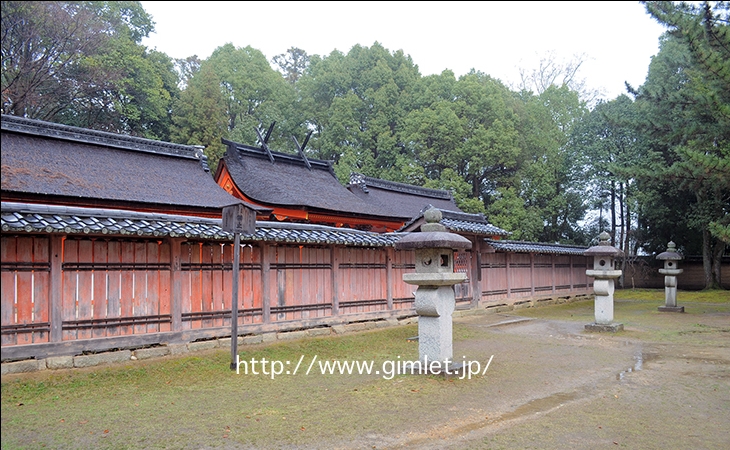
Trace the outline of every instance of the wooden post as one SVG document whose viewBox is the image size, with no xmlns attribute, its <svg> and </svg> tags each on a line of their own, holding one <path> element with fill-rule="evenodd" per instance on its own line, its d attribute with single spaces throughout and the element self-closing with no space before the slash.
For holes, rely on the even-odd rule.
<svg viewBox="0 0 730 450">
<path fill-rule="evenodd" d="M 510 253 L 504 253 L 505 257 L 506 285 L 506 291 L 507 298 L 511 298 L 511 288 L 510 267 Z"/>
<path fill-rule="evenodd" d="M 237 370 L 237 350 L 238 328 L 238 314 L 239 292 L 240 262 L 240 233 L 234 231 L 234 246 L 232 281 L 231 327 L 231 370 Z"/>
<path fill-rule="evenodd" d="M 472 299 L 472 308 L 477 308 L 481 299 L 481 294 L 482 290 L 481 285 L 481 240 L 478 236 L 474 239 L 471 254 L 471 269 Z"/>
<path fill-rule="evenodd" d="M 556 277 L 555 256 L 554 254 L 551 254 L 551 259 L 552 289 L 552 293 L 555 294 L 556 290 L 556 285 L 555 281 Z"/>
<path fill-rule="evenodd" d="M 251 209 L 241 203 L 237 203 L 223 208 L 222 213 L 222 230 L 233 233 L 234 239 L 232 277 L 231 329 L 231 362 L 230 366 L 231 370 L 237 370 L 237 359 L 238 319 L 239 288 L 240 268 L 240 233 L 251 234 L 255 233 L 255 212 Z"/>
<path fill-rule="evenodd" d="M 534 264 L 535 254 L 531 252 L 529 255 L 530 255 L 530 272 L 531 292 L 531 296 L 535 297 L 535 285 L 534 268 L 535 270 Z"/>
<path fill-rule="evenodd" d="M 340 271 L 339 263 L 340 265 L 339 250 L 335 245 L 330 247 L 331 268 L 332 303 L 332 316 L 339 316 L 339 287 L 338 278 Z"/>
<path fill-rule="evenodd" d="M 171 321 L 172 331 L 182 331 L 182 283 L 181 260 L 181 252 L 182 238 L 172 238 L 169 240 L 170 246 L 171 269 L 170 280 L 171 285 L 170 292 L 171 292 L 170 305 Z"/>
<path fill-rule="evenodd" d="M 270 267 L 270 263 L 269 246 L 265 243 L 261 243 L 261 268 L 262 290 L 262 323 L 270 323 L 270 281 L 269 277 Z"/>
<path fill-rule="evenodd" d="M 573 260 L 572 255 L 568 255 L 569 267 L 569 273 L 570 295 L 574 295 L 574 286 L 573 265 Z"/>
<path fill-rule="evenodd" d="M 393 307 L 393 284 L 394 284 L 392 267 L 393 263 L 393 259 L 394 247 L 386 247 L 386 289 L 387 309 L 392 311 Z"/>
<path fill-rule="evenodd" d="M 62 342 L 62 307 L 62 276 L 63 246 L 65 237 L 57 234 L 52 234 L 50 238 L 50 259 L 51 263 L 50 274 L 50 283 L 49 304 L 50 312 L 49 316 L 50 320 L 50 342 Z"/>
</svg>

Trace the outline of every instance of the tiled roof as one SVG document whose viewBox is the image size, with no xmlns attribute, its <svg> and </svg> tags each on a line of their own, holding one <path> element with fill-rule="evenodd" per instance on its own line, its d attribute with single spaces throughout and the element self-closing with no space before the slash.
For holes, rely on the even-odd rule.
<svg viewBox="0 0 730 450">
<path fill-rule="evenodd" d="M 372 207 L 382 211 L 386 215 L 406 221 L 417 215 L 424 207 L 431 205 L 437 208 L 454 211 L 460 211 L 454 201 L 450 192 L 443 190 L 433 189 L 385 180 L 370 177 L 353 172 L 350 177 L 349 190 Z"/>
<path fill-rule="evenodd" d="M 587 247 L 575 246 L 560 244 L 555 244 L 517 241 L 485 239 L 486 242 L 498 252 L 523 253 L 563 254 L 564 255 L 582 255 L 587 249 Z"/>
<path fill-rule="evenodd" d="M 144 237 L 179 237 L 222 240 L 228 241 L 233 239 L 233 235 L 221 229 L 221 220 L 189 216 L 144 213 L 132 211 L 2 202 L 0 223 L 3 233 L 57 233 L 99 235 L 128 235 Z M 303 224 L 267 222 L 258 221 L 255 234 L 241 236 L 242 242 L 262 241 L 284 243 L 313 244 L 333 244 L 374 247 L 391 246 L 403 235 L 391 233 L 382 234 L 349 229 Z"/>
<path fill-rule="evenodd" d="M 442 214 L 441 224 L 447 227 L 450 231 L 458 233 L 471 233 L 480 235 L 495 236 L 508 236 L 512 233 L 488 223 L 483 214 L 475 214 L 439 209 Z M 423 222 L 422 218 L 424 213 L 431 205 L 429 205 L 422 210 L 419 214 L 407 222 L 400 230 L 414 229 L 414 225 L 418 222 Z"/>
<path fill-rule="evenodd" d="M 486 222 L 482 223 L 462 220 L 443 218 L 440 223 L 447 227 L 453 232 L 461 232 L 495 236 L 507 236 L 512 234 L 504 230 Z"/>
<path fill-rule="evenodd" d="M 69 203 L 90 206 L 102 204 L 123 207 L 144 205 L 149 209 L 201 210 L 206 211 L 241 202 L 217 185 L 208 171 L 204 156 L 199 148 L 73 127 L 12 116 L 2 115 L 2 191 L 4 196 L 22 201 L 44 197 L 50 203 Z"/>
<path fill-rule="evenodd" d="M 311 159 L 304 160 L 301 156 L 283 153 L 223 140 L 228 147 L 224 158 L 225 166 L 237 187 L 246 197 L 258 203 L 273 207 L 303 208 L 322 213 L 343 213 L 361 216 L 389 217 L 386 214 L 354 195 L 339 182 L 334 173 L 330 161 Z"/>
</svg>

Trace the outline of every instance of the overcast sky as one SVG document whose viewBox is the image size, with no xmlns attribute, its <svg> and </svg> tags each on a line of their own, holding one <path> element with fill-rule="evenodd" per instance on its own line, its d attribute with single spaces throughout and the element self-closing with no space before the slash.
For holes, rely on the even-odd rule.
<svg viewBox="0 0 730 450">
<path fill-rule="evenodd" d="M 658 40 L 664 29 L 649 16 L 640 2 L 322 2 L 310 1 L 288 2 L 195 2 L 169 2 L 141 1 L 142 5 L 156 23 L 156 32 L 142 43 L 176 59 L 195 55 L 205 60 L 215 48 L 230 42 L 237 47 L 250 46 L 261 51 L 269 60 L 292 47 L 299 47 L 309 54 L 327 55 L 336 49 L 346 54 L 356 43 L 368 47 L 377 41 L 390 51 L 402 50 L 411 57 L 423 75 L 437 74 L 449 68 L 458 77 L 473 68 L 496 78 L 513 87 L 519 82 L 519 68 L 530 70 L 537 68 L 540 60 L 549 55 L 558 62 L 566 62 L 581 54 L 584 61 L 578 77 L 586 80 L 587 87 L 601 91 L 603 98 L 612 99 L 625 92 L 624 81 L 636 86 L 643 84 L 651 58 L 658 52 Z"/>
</svg>

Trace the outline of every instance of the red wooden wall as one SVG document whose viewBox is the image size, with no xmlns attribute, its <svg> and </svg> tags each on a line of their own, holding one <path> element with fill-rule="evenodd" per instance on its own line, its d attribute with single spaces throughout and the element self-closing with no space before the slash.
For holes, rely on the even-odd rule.
<svg viewBox="0 0 730 450">
<path fill-rule="evenodd" d="M 190 241 L 180 238 L 137 238 L 43 235 L 2 235 L 2 347 L 61 343 L 127 337 L 152 336 L 158 333 L 187 333 L 191 336 L 209 336 L 206 330 L 217 330 L 215 336 L 222 335 L 231 322 L 233 248 L 231 243 Z M 319 320 L 341 317 L 351 320 L 412 313 L 416 287 L 402 282 L 403 274 L 414 270 L 414 254 L 410 251 L 397 251 L 391 247 L 371 248 L 316 245 L 291 245 L 257 242 L 240 246 L 239 332 L 246 333 L 246 327 L 276 327 L 280 324 L 313 323 Z M 455 286 L 457 304 L 500 302 L 536 296 L 583 293 L 591 287 L 585 275 L 585 258 L 576 256 L 491 253 L 481 254 L 481 272 L 472 269 L 474 252 L 466 251 L 455 254 L 455 271 L 467 274 L 467 281 Z"/>
</svg>

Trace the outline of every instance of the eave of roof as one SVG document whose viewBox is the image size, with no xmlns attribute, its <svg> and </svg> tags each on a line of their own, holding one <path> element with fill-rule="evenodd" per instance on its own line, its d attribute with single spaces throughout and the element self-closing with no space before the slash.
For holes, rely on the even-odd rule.
<svg viewBox="0 0 730 450">
<path fill-rule="evenodd" d="M 442 214 L 442 219 L 440 223 L 448 228 L 452 232 L 491 236 L 508 236 L 512 233 L 488 223 L 483 214 L 474 214 L 437 208 Z M 423 213 L 432 206 L 423 207 L 420 213 L 403 225 L 399 231 L 415 230 L 416 226 L 423 221 Z"/>
<path fill-rule="evenodd" d="M 1 215 L 0 225 L 3 233 L 40 233 L 44 234 L 59 233 L 71 235 L 111 235 L 149 237 L 179 237 L 225 241 L 233 241 L 233 235 L 221 229 L 221 219 L 214 219 L 189 216 L 144 213 L 122 210 L 69 207 L 60 206 L 2 202 L 0 207 Z M 257 221 L 255 234 L 241 236 L 242 242 L 255 242 L 260 241 L 297 244 L 326 244 L 373 247 L 393 246 L 404 234 L 366 232 L 357 230 L 316 225 Z"/>
<path fill-rule="evenodd" d="M 449 191 L 429 188 L 375 178 L 356 173 L 350 174 L 350 186 L 354 187 L 358 187 L 366 192 L 370 188 L 377 188 L 390 191 L 431 198 L 452 201 L 453 197 Z"/>
<path fill-rule="evenodd" d="M 10 115 L 2 115 L 0 128 L 5 131 L 11 131 L 29 135 L 33 135 L 107 147 L 178 157 L 183 158 L 200 160 L 204 166 L 205 170 L 209 171 L 207 164 L 207 159 L 204 155 L 201 147 L 178 144 L 82 128 Z"/>
<path fill-rule="evenodd" d="M 561 255 L 578 255 L 583 256 L 588 247 L 575 246 L 562 244 L 555 244 L 532 242 L 505 240 L 484 239 L 484 241 L 496 251 L 499 252 L 522 253 L 560 254 Z"/>
</svg>

